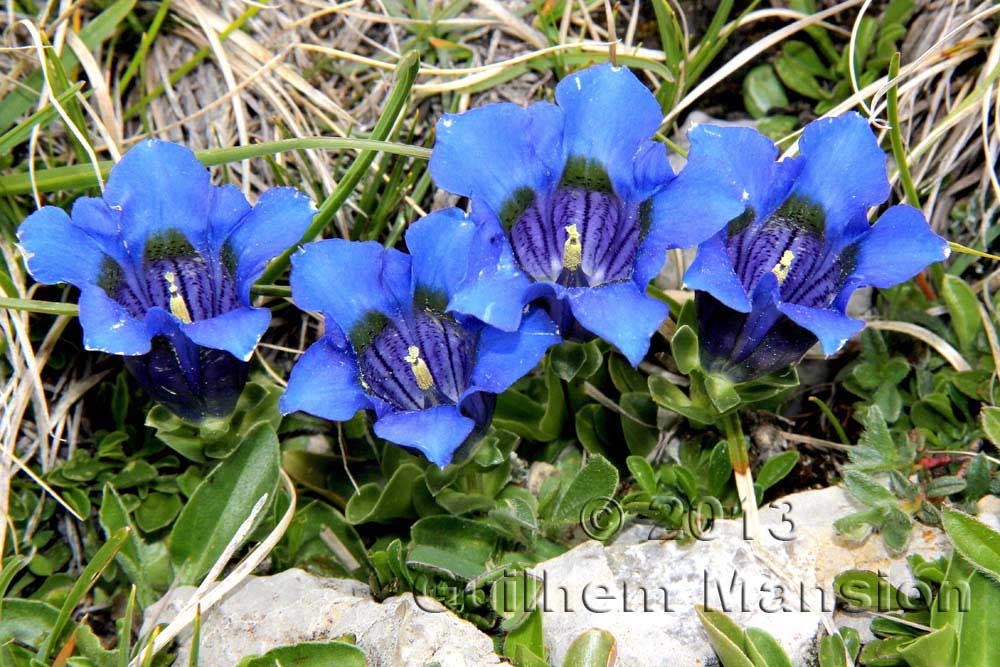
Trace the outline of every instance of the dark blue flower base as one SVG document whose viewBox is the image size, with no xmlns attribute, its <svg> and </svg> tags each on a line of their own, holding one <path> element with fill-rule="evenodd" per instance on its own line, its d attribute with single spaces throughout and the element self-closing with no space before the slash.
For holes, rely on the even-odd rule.
<svg viewBox="0 0 1000 667">
<path fill-rule="evenodd" d="M 249 364 L 222 350 L 201 347 L 193 344 L 182 336 L 175 337 L 157 336 L 152 339 L 150 352 L 143 355 L 124 357 L 126 367 L 153 399 L 184 419 L 194 422 L 225 417 L 232 412 L 247 380 Z"/>
</svg>

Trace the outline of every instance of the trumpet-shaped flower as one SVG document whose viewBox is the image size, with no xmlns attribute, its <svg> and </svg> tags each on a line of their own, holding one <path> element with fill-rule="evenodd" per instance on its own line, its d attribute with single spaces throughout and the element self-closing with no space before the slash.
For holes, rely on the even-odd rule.
<svg viewBox="0 0 1000 667">
<path fill-rule="evenodd" d="M 250 306 L 250 287 L 263 272 L 266 262 L 299 240 L 315 213 L 309 199 L 292 188 L 277 188 L 264 193 L 253 208 L 235 186 L 211 186 L 209 173 L 186 147 L 149 139 L 134 147 L 112 169 L 102 197 L 77 199 L 70 215 L 58 207 L 45 206 L 28 217 L 18 229 L 19 240 L 30 274 L 41 283 L 68 283 L 80 288 L 79 313 L 86 348 L 124 356 L 127 367 L 155 399 L 180 416 L 194 421 L 230 413 L 246 381 L 249 358 L 270 321 L 269 310 Z"/>
<path fill-rule="evenodd" d="M 676 216 L 663 196 L 674 176 L 663 145 L 652 140 L 663 116 L 652 93 L 626 68 L 606 64 L 585 69 L 562 80 L 554 91 L 557 104 L 538 102 L 526 108 L 507 103 L 489 105 L 438 120 L 430 170 L 438 186 L 471 199 L 474 219 L 499 240 L 495 252 L 481 258 L 477 282 L 454 295 L 451 307 L 507 331 L 518 328 L 523 305 L 541 297 L 566 335 L 595 334 L 613 343 L 635 366 L 647 352 L 650 338 L 667 315 L 666 305 L 644 294 L 647 284 L 661 270 L 667 248 L 695 245 L 714 234 L 743 208 L 724 199 L 722 191 L 711 200 L 719 205 L 700 207 L 700 217 Z M 714 182 L 695 183 L 707 195 L 714 193 Z"/>
<path fill-rule="evenodd" d="M 490 241 L 459 209 L 439 210 L 412 225 L 405 236 L 410 255 L 372 242 L 351 242 L 335 239 L 308 244 L 292 260 L 292 297 L 299 308 L 323 314 L 326 333 L 303 354 L 294 367 L 279 406 L 284 413 L 299 411 L 342 422 L 363 409 L 375 411 L 375 435 L 399 445 L 415 448 L 441 468 L 448 464 L 459 447 L 482 436 L 492 417 L 495 397 L 534 367 L 549 346 L 560 341 L 552 320 L 541 310 L 528 311 L 517 330 L 508 332 L 484 325 L 476 319 L 448 312 L 448 303 L 470 279 L 471 260 L 490 247 Z"/>
<path fill-rule="evenodd" d="M 695 289 L 703 366 L 737 381 L 749 380 L 796 363 L 817 340 L 827 356 L 834 353 L 864 324 L 844 314 L 852 292 L 863 286 L 885 288 L 907 280 L 932 263 L 944 260 L 950 252 L 947 242 L 933 232 L 919 210 L 902 204 L 889 208 L 873 226 L 868 223 L 867 208 L 884 202 L 890 194 L 884 153 L 864 118 L 853 112 L 836 118 L 818 120 L 808 125 L 801 138 L 799 157 L 777 161 L 776 145 L 753 129 L 702 125 L 691 131 L 689 161 L 678 179 L 713 179 L 728 186 L 727 201 L 742 203 L 744 208 L 722 231 L 700 245 L 697 256 L 685 277 L 686 286 Z M 681 188 L 671 191 L 672 207 L 695 220 L 704 207 L 720 203 L 705 200 L 694 188 Z"/>
</svg>

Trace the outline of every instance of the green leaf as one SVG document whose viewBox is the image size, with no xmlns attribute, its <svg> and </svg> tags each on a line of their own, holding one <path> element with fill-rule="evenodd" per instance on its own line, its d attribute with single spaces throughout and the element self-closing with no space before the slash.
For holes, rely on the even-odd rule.
<svg viewBox="0 0 1000 667">
<path fill-rule="evenodd" d="M 617 468 L 600 455 L 592 455 L 584 467 L 579 470 L 561 497 L 552 514 L 552 520 L 558 524 L 568 524 L 588 519 L 583 515 L 597 512 L 613 499 L 618 483 L 618 473 Z"/>
<path fill-rule="evenodd" d="M 101 506 L 98 514 L 99 522 L 107 538 L 125 528 L 129 528 L 129 536 L 116 556 L 116 561 L 128 577 L 130 581 L 136 585 L 140 604 L 145 607 L 154 602 L 157 597 L 154 590 L 168 585 L 171 573 L 169 557 L 165 546 L 161 542 L 151 545 L 147 544 L 140 538 L 120 497 L 111 484 L 106 482 L 103 489 Z"/>
<path fill-rule="evenodd" d="M 721 375 L 715 374 L 709 374 L 705 376 L 705 388 L 712 403 L 720 413 L 724 413 L 738 406 L 741 402 L 741 397 L 734 384 L 727 378 Z"/>
<path fill-rule="evenodd" d="M 652 496 L 658 492 L 658 485 L 656 479 L 656 475 L 651 465 L 645 458 L 633 455 L 626 458 L 626 465 L 639 486 L 644 492 Z"/>
<path fill-rule="evenodd" d="M 960 477 L 952 475 L 946 475 L 934 479 L 925 486 L 925 495 L 930 498 L 940 498 L 960 493 L 966 490 L 967 486 L 966 480 Z"/>
<path fill-rule="evenodd" d="M 306 642 L 291 646 L 276 648 L 260 656 L 245 658 L 238 663 L 237 667 L 275 667 L 279 665 L 286 667 L 365 667 L 367 663 L 365 652 L 357 647 L 344 642 L 332 641 L 334 642 Z"/>
<path fill-rule="evenodd" d="M 954 665 L 957 657 L 958 643 L 955 628 L 950 625 L 924 635 L 899 648 L 899 653 L 906 661 L 910 667 L 937 667 Z"/>
<path fill-rule="evenodd" d="M 975 566 L 995 578 L 1000 578 L 1000 533 L 996 532 L 969 515 L 949 508 L 943 508 L 943 526 L 958 552 Z"/>
<path fill-rule="evenodd" d="M 804 96 L 814 100 L 822 100 L 830 97 L 828 91 L 822 87 L 816 78 L 814 72 L 795 55 L 791 55 L 787 49 L 775 59 L 774 67 L 782 83 L 790 89 Z M 812 55 L 816 57 L 809 47 L 805 47 Z"/>
<path fill-rule="evenodd" d="M 130 530 L 126 528 L 120 530 L 109 538 L 94 555 L 77 580 L 68 594 L 53 623 L 49 634 L 36 654 L 36 659 L 45 664 L 56 647 L 56 642 L 61 636 L 63 631 L 71 622 L 71 615 L 105 570 L 111 563 L 128 538 Z"/>
<path fill-rule="evenodd" d="M 444 515 L 421 518 L 410 528 L 412 547 L 406 559 L 407 566 L 430 571 L 452 579 L 471 580 L 486 571 L 496 548 L 499 535 L 484 522 Z"/>
<path fill-rule="evenodd" d="M 149 494 L 136 511 L 135 516 L 136 523 L 146 533 L 155 532 L 171 524 L 180 511 L 182 506 L 180 498 L 174 494 L 154 493 Z"/>
<path fill-rule="evenodd" d="M 849 667 L 848 657 L 846 651 L 844 642 L 840 634 L 837 634 L 824 636 L 820 641 L 819 650 L 819 667 Z"/>
<path fill-rule="evenodd" d="M 1000 407 L 990 406 L 986 406 L 981 409 L 980 420 L 982 428 L 988 440 L 1000 450 Z"/>
<path fill-rule="evenodd" d="M 750 656 L 756 667 L 792 667 L 792 663 L 778 642 L 769 633 L 754 627 L 748 627 L 745 631 L 747 652 Z"/>
<path fill-rule="evenodd" d="M 359 488 L 359 492 L 350 498 L 345 508 L 344 515 L 351 524 L 356 525 L 372 522 L 387 522 L 395 519 L 412 517 L 414 513 L 412 498 L 415 485 L 422 482 L 423 471 L 413 463 L 404 463 L 396 469 L 384 487 L 374 483 L 365 484 Z"/>
<path fill-rule="evenodd" d="M 866 570 L 848 570 L 835 576 L 833 583 L 834 593 L 839 600 L 851 607 L 882 612 L 898 611 L 910 604 L 909 599 L 897 588 L 891 585 L 886 579 L 875 572 Z"/>
<path fill-rule="evenodd" d="M 980 317 L 979 302 L 971 288 L 962 278 L 945 273 L 941 286 L 941 295 L 944 300 L 951 319 L 951 326 L 955 333 L 960 345 L 963 349 L 968 349 L 974 344 L 977 337 L 982 330 L 982 323 Z"/>
<path fill-rule="evenodd" d="M 671 340 L 671 347 L 674 359 L 681 373 L 688 375 L 695 369 L 700 367 L 699 345 L 697 333 L 689 326 L 685 325 L 679 327 Z"/>
<path fill-rule="evenodd" d="M 848 491 L 861 502 L 871 507 L 882 507 L 887 508 L 896 506 L 897 502 L 896 496 L 888 489 L 881 485 L 870 476 L 856 470 L 848 470 L 845 475 L 844 482 Z"/>
<path fill-rule="evenodd" d="M 773 108 L 788 107 L 789 101 L 783 87 L 772 66 L 768 64 L 762 64 L 751 69 L 744 79 L 742 88 L 744 103 L 748 112 L 755 118 L 762 118 Z"/>
<path fill-rule="evenodd" d="M 279 443 L 273 428 L 267 423 L 261 423 L 252 429 L 236 452 L 216 466 L 199 485 L 178 516 L 170 535 L 170 553 L 181 584 L 198 584 L 218 559 L 243 522 L 247 520 L 256 504 L 265 494 L 272 502 L 279 480 Z"/>
<path fill-rule="evenodd" d="M 656 427 L 657 419 L 657 408 L 647 390 L 639 392 L 627 392 L 622 394 L 619 400 L 619 406 L 624 414 L 619 415 L 621 428 L 630 453 L 645 456 L 654 450 L 659 441 L 660 432 Z"/>
<path fill-rule="evenodd" d="M 745 653 L 746 638 L 742 630 L 727 616 L 723 613 L 706 609 L 698 604 L 696 611 L 709 638 L 709 642 L 722 663 L 723 667 L 756 667 L 749 657 Z"/>
<path fill-rule="evenodd" d="M 592 454 L 605 455 L 611 447 L 620 442 L 616 429 L 619 420 L 608 410 L 596 403 L 591 403 L 584 406 L 577 411 L 574 420 L 577 438 L 584 450 Z"/>
<path fill-rule="evenodd" d="M 567 414 L 562 383 L 551 362 L 546 362 L 544 378 L 531 378 L 526 382 L 537 387 L 537 396 L 529 395 L 518 390 L 510 389 L 501 394 L 498 399 L 493 422 L 495 426 L 538 442 L 549 442 L 556 439 L 561 433 Z"/>
<path fill-rule="evenodd" d="M 717 416 L 717 412 L 701 405 L 697 405 L 676 385 L 665 378 L 658 375 L 650 375 L 648 379 L 648 385 L 651 396 L 656 404 L 667 409 L 682 415 L 694 421 L 706 424 L 714 422 Z"/>
<path fill-rule="evenodd" d="M 960 609 L 961 626 L 958 651 L 959 657 L 956 667 L 991 667 L 1000 664 L 1000 641 L 996 641 L 1000 633 L 1000 585 L 994 580 L 977 572 L 969 579 L 969 589 L 968 602 L 964 612 Z"/>
<path fill-rule="evenodd" d="M 563 660 L 562 667 L 613 667 L 616 663 L 616 653 L 617 649 L 615 637 L 608 631 L 594 628 L 586 631 L 575 638 L 570 645 Z"/>
<path fill-rule="evenodd" d="M 755 481 L 755 487 L 757 488 L 758 494 L 762 497 L 765 492 L 783 479 L 792 471 L 799 461 L 800 456 L 798 451 L 792 450 L 777 455 L 767 460 L 761 468 Z"/>
</svg>

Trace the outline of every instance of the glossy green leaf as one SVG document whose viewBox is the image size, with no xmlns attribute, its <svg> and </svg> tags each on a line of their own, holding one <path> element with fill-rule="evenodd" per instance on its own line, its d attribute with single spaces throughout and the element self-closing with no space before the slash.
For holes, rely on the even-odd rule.
<svg viewBox="0 0 1000 667">
<path fill-rule="evenodd" d="M 743 80 L 743 98 L 747 111 L 755 118 L 765 117 L 771 109 L 787 107 L 789 103 L 786 93 L 772 66 L 767 63 L 753 67 Z"/>
<path fill-rule="evenodd" d="M 778 642 L 769 633 L 754 627 L 750 627 L 745 630 L 747 652 L 756 667 L 793 667 L 789 658 Z"/>
<path fill-rule="evenodd" d="M 705 609 L 700 605 L 696 607 L 696 611 L 709 638 L 709 642 L 722 663 L 723 667 L 757 667 L 746 654 L 744 650 L 746 639 L 742 630 L 727 616 L 720 612 Z"/>
<path fill-rule="evenodd" d="M 948 274 L 944 275 L 941 286 L 941 295 L 947 307 L 951 320 L 951 326 L 957 337 L 961 347 L 967 349 L 975 342 L 976 338 L 982 330 L 982 323 L 980 317 L 979 302 L 971 288 L 962 278 Z"/>
<path fill-rule="evenodd" d="M 576 637 L 570 645 L 563 660 L 562 667 L 613 667 L 616 663 L 616 656 L 617 646 L 615 638 L 610 632 L 600 629 L 590 629 Z"/>
<path fill-rule="evenodd" d="M 398 467 L 384 486 L 372 483 L 361 486 L 359 492 L 351 497 L 345 508 L 344 515 L 351 524 L 356 525 L 372 522 L 384 522 L 414 515 L 412 496 L 414 487 L 420 480 L 423 473 L 419 467 L 411 463 L 405 463 Z"/>
<path fill-rule="evenodd" d="M 799 451 L 790 450 L 772 457 L 766 461 L 759 471 L 755 480 L 755 486 L 761 496 L 770 488 L 786 477 L 796 466 L 800 458 Z"/>
<path fill-rule="evenodd" d="M 674 359 L 681 373 L 688 374 L 700 366 L 700 362 L 698 336 L 690 326 L 685 325 L 678 328 L 671 340 L 671 347 Z"/>
<path fill-rule="evenodd" d="M 406 558 L 406 566 L 422 569 L 454 579 L 470 580 L 486 571 L 497 545 L 498 536 L 494 530 L 482 522 L 452 516 L 440 515 L 423 518 L 414 523 L 410 530 L 412 547 Z"/>
<path fill-rule="evenodd" d="M 237 451 L 216 466 L 198 486 L 173 525 L 170 536 L 170 553 L 181 584 L 198 584 L 222 554 L 239 528 L 248 518 L 257 502 L 266 494 L 269 502 L 273 501 L 279 480 L 279 446 L 277 437 L 270 424 L 260 423 L 249 432 Z"/>
<path fill-rule="evenodd" d="M 275 667 L 279 665 L 286 667 L 365 667 L 367 663 L 365 652 L 351 644 L 335 641 L 333 642 L 307 642 L 273 649 L 260 656 L 245 658 L 238 663 L 237 667 Z"/>
</svg>

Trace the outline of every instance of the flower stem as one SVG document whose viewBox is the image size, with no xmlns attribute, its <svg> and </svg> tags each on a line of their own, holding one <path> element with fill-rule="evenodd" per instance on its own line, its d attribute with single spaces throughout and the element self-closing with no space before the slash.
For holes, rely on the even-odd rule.
<svg viewBox="0 0 1000 667">
<path fill-rule="evenodd" d="M 745 439 L 737 412 L 735 410 L 722 416 L 722 424 L 728 445 L 728 449 L 734 473 L 734 477 L 742 510 L 744 514 L 745 538 L 754 540 L 758 540 L 760 535 L 760 524 L 755 492 Z"/>
</svg>

